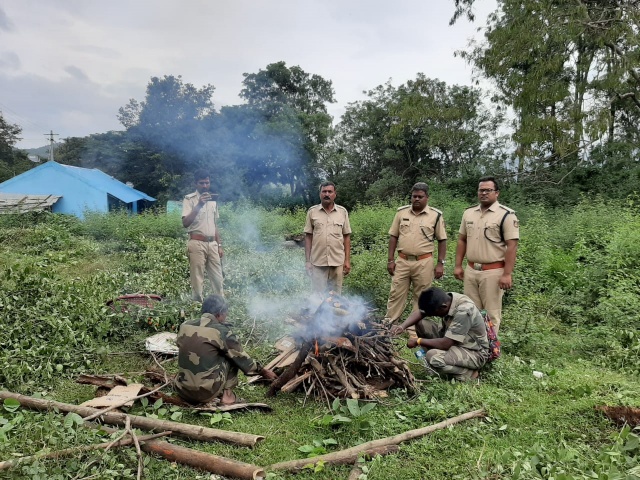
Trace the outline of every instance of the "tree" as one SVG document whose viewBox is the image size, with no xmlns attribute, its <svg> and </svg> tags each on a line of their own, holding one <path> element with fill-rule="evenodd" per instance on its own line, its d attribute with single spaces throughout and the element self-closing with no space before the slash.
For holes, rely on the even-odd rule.
<svg viewBox="0 0 640 480">
<path fill-rule="evenodd" d="M 119 109 L 118 119 L 127 129 L 126 165 L 124 169 L 127 176 L 142 190 L 151 195 L 157 196 L 164 192 L 173 191 L 176 184 L 183 185 L 182 177 L 189 177 L 195 169 L 206 167 L 215 170 L 216 156 L 211 150 L 206 140 L 208 132 L 204 128 L 205 120 L 215 114 L 214 106 L 211 98 L 215 88 L 211 84 L 198 88 L 189 83 L 183 83 L 181 76 L 166 75 L 162 78 L 152 77 L 147 87 L 145 101 L 130 100 L 126 106 Z"/>
<path fill-rule="evenodd" d="M 327 104 L 335 102 L 332 83 L 318 75 L 307 73 L 298 66 L 288 67 L 282 61 L 268 65 L 266 69 L 252 74 L 244 73 L 243 87 L 240 96 L 246 100 L 250 109 L 262 116 L 250 137 L 255 142 L 265 143 L 257 160 L 259 165 L 252 167 L 259 172 L 263 172 L 262 176 L 246 178 L 249 182 L 266 180 L 289 185 L 293 196 L 304 195 L 308 196 L 315 191 L 315 186 L 310 189 L 310 183 L 315 183 L 318 173 L 318 162 L 321 151 L 328 141 L 332 120 L 327 111 Z M 264 175 L 267 169 L 270 175 Z"/>
<path fill-rule="evenodd" d="M 33 164 L 28 160 L 27 156 L 24 152 L 14 149 L 15 143 L 21 139 L 20 136 L 22 129 L 19 125 L 8 122 L 0 111 L 0 183 L 33 167 Z"/>
<path fill-rule="evenodd" d="M 461 54 L 481 73 L 493 81 L 497 89 L 496 102 L 514 109 L 515 114 L 513 138 L 515 142 L 519 179 L 533 182 L 557 184 L 570 179 L 575 169 L 588 167 L 592 163 L 591 153 L 605 142 L 617 142 L 626 137 L 634 137 L 636 128 L 629 128 L 640 113 L 640 74 L 637 68 L 640 58 L 640 2 L 636 0 L 559 0 L 529 1 L 500 0 L 497 11 L 489 17 L 484 42 Z M 474 0 L 455 0 L 456 10 L 453 21 L 461 15 L 469 16 Z"/>
<path fill-rule="evenodd" d="M 497 173 L 505 168 L 502 164 L 504 147 L 497 132 L 501 119 L 499 115 L 490 114 L 482 103 L 482 91 L 469 87 L 453 86 L 418 74 L 416 78 L 396 88 L 389 83 L 379 86 L 368 92 L 369 99 L 350 104 L 336 129 L 336 135 L 331 144 L 331 160 L 324 162 L 332 177 L 340 179 L 341 191 L 349 184 L 348 192 L 361 200 L 381 200 L 405 195 L 414 182 L 436 179 L 443 181 L 467 175 L 475 175 L 482 170 Z"/>
<path fill-rule="evenodd" d="M 21 139 L 20 136 L 22 129 L 19 125 L 9 123 L 0 112 L 0 160 L 7 162 L 13 158 L 13 147 L 17 141 Z"/>
</svg>

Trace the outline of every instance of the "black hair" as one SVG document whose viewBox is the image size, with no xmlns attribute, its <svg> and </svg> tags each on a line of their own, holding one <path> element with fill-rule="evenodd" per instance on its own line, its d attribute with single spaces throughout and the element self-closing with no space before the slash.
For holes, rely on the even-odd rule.
<svg viewBox="0 0 640 480">
<path fill-rule="evenodd" d="M 499 191 L 500 189 L 497 180 L 492 176 L 484 176 L 480 178 L 478 183 L 487 182 L 493 182 L 495 191 Z"/>
<path fill-rule="evenodd" d="M 334 183 L 330 181 L 325 181 L 321 183 L 319 189 L 321 191 L 323 187 L 332 186 L 333 186 L 334 190 L 335 191 L 336 191 L 336 187 Z"/>
<path fill-rule="evenodd" d="M 209 173 L 205 170 L 203 169 L 199 169 L 194 172 L 194 180 L 197 184 L 198 181 L 203 179 L 210 178 L 210 177 Z"/>
<path fill-rule="evenodd" d="M 228 311 L 228 305 L 226 301 L 222 296 L 218 295 L 211 295 L 206 297 L 202 305 L 201 313 L 208 313 L 214 315 L 214 316 L 223 314 Z"/>
<path fill-rule="evenodd" d="M 436 287 L 430 287 L 422 292 L 419 297 L 418 304 L 419 309 L 427 316 L 432 316 L 442 305 L 447 303 L 451 298 L 448 293 L 441 289 Z"/>
<path fill-rule="evenodd" d="M 428 197 L 429 193 L 429 188 L 427 183 L 421 182 L 417 182 L 419 183 L 414 184 L 412 188 L 411 192 L 418 191 L 423 191 Z"/>
</svg>

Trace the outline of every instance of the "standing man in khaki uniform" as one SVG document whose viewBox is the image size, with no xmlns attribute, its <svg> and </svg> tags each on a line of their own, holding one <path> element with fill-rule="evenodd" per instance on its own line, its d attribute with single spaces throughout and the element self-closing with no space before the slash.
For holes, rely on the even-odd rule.
<svg viewBox="0 0 640 480">
<path fill-rule="evenodd" d="M 478 308 L 486 310 L 492 318 L 497 334 L 501 322 L 502 300 L 504 291 L 512 287 L 512 273 L 514 268 L 519 237 L 519 222 L 514 211 L 498 203 L 499 187 L 494 177 L 483 177 L 479 180 L 478 193 L 479 205 L 466 209 L 460 227 L 456 253 L 454 277 L 464 282 L 464 294 L 472 299 Z M 462 261 L 467 256 L 467 267 L 463 270 Z"/>
<path fill-rule="evenodd" d="M 182 222 L 189 235 L 188 246 L 188 253 L 190 268 L 190 278 L 194 300 L 202 302 L 205 269 L 212 284 L 214 294 L 223 295 L 223 280 L 221 260 L 223 256 L 222 244 L 216 223 L 219 217 L 217 202 L 213 200 L 213 195 L 209 192 L 210 184 L 209 174 L 203 170 L 197 170 L 194 175 L 195 179 L 196 191 L 184 197 L 182 213 Z"/>
<path fill-rule="evenodd" d="M 404 310 L 410 286 L 413 285 L 413 311 L 418 310 L 418 300 L 421 292 L 430 287 L 434 278 L 438 279 L 443 276 L 446 253 L 446 243 L 447 237 L 442 212 L 427 205 L 429 188 L 426 183 L 419 182 L 412 187 L 411 198 L 412 204 L 398 208 L 389 232 L 388 260 L 387 271 L 393 277 L 387 306 L 386 321 L 392 322 L 398 319 Z M 434 253 L 436 239 L 438 243 L 437 261 L 434 268 Z M 395 259 L 396 248 L 399 256 Z"/>
<path fill-rule="evenodd" d="M 336 192 L 335 185 L 331 182 L 323 182 L 320 187 L 320 194 L 321 204 L 311 207 L 307 213 L 305 227 L 305 266 L 307 273 L 311 278 L 313 291 L 322 293 L 331 290 L 339 294 L 341 293 L 344 275 L 348 275 L 351 269 L 350 260 L 350 238 L 351 230 L 347 210 L 342 206 L 335 204 Z"/>
</svg>

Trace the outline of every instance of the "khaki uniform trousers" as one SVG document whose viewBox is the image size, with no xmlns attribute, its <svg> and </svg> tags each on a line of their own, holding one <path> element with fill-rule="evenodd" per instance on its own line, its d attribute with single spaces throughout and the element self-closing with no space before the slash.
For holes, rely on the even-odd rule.
<svg viewBox="0 0 640 480">
<path fill-rule="evenodd" d="M 215 242 L 207 242 L 190 239 L 188 242 L 188 254 L 190 269 L 190 278 L 193 295 L 194 300 L 202 302 L 203 298 L 203 289 L 205 270 L 211 283 L 214 294 L 223 295 L 223 283 L 222 266 L 218 251 L 218 244 Z"/>
<path fill-rule="evenodd" d="M 476 351 L 453 345 L 449 350 L 430 349 L 426 351 L 425 359 L 428 364 L 436 373 L 444 375 L 450 375 L 458 380 L 465 381 L 471 379 L 474 371 L 480 370 L 485 363 L 488 357 L 488 352 Z M 422 320 L 416 324 L 416 330 L 418 337 L 430 339 L 443 338 L 444 333 L 439 325 L 432 321 L 428 320 Z"/>
<path fill-rule="evenodd" d="M 490 314 L 497 335 L 501 321 L 502 299 L 504 292 L 499 286 L 499 281 L 504 271 L 503 268 L 481 271 L 479 271 L 467 266 L 464 275 L 464 294 L 470 298 L 480 310 L 485 310 Z"/>
<path fill-rule="evenodd" d="M 338 294 L 341 294 L 344 274 L 344 265 L 334 266 L 317 266 L 313 265 L 311 277 L 312 283 L 312 288 L 314 292 L 324 293 L 329 291 L 333 291 Z"/>
<path fill-rule="evenodd" d="M 432 255 L 431 257 L 420 260 L 406 260 L 398 257 L 396 261 L 396 266 L 392 281 L 387 307 L 387 312 L 385 317 L 393 321 L 397 320 L 402 314 L 405 308 L 410 286 L 413 285 L 413 300 L 412 307 L 413 311 L 418 310 L 418 299 L 421 292 L 431 286 L 434 276 L 434 259 Z"/>
</svg>

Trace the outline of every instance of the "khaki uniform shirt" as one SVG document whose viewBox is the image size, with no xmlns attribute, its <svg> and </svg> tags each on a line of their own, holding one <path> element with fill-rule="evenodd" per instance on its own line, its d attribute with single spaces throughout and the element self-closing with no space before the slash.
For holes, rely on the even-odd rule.
<svg viewBox="0 0 640 480">
<path fill-rule="evenodd" d="M 388 234 L 398 238 L 397 250 L 407 255 L 417 256 L 434 252 L 435 248 L 434 240 L 442 241 L 447 239 L 445 224 L 444 220 L 440 211 L 427 205 L 424 210 L 417 214 L 414 213 L 410 205 L 399 208 L 395 216 Z"/>
<path fill-rule="evenodd" d="M 469 208 L 464 212 L 460 227 L 459 234 L 467 236 L 467 243 L 466 256 L 468 261 L 484 264 L 505 261 L 506 240 L 519 239 L 519 222 L 513 210 L 496 202 L 483 213 L 479 205 Z M 504 242 L 501 237 L 500 227 L 503 217 L 508 213 L 502 226 Z"/>
<path fill-rule="evenodd" d="M 488 357 L 489 349 L 489 344 L 485 322 L 480 312 L 471 299 L 464 295 L 452 292 L 448 294 L 452 297 L 452 303 L 449 311 L 443 320 L 443 328 L 446 329 L 444 336 L 458 342 L 460 347 L 471 350 L 486 352 Z"/>
<path fill-rule="evenodd" d="M 216 229 L 216 221 L 219 217 L 217 206 L 217 202 L 213 201 L 209 201 L 202 207 L 191 224 L 187 229 L 187 233 L 198 233 L 207 236 L 215 237 Z M 185 196 L 183 200 L 182 217 L 188 216 L 196 206 L 200 199 L 200 195 L 197 191 Z"/>
<path fill-rule="evenodd" d="M 352 234 L 347 211 L 344 207 L 334 204 L 334 208 L 331 212 L 327 213 L 324 209 L 321 204 L 310 207 L 307 213 L 304 234 L 313 234 L 310 260 L 313 265 L 318 266 L 330 266 L 334 267 L 343 265 L 345 260 L 344 241 L 343 236 Z"/>
</svg>

